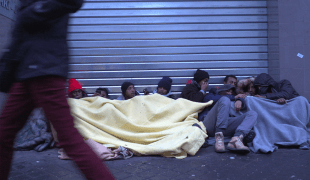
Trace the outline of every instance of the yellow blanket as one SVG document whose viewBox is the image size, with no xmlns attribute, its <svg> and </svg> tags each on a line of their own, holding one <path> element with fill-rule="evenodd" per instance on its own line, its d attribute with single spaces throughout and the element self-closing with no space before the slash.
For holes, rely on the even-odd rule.
<svg viewBox="0 0 310 180">
<path fill-rule="evenodd" d="M 69 98 L 68 102 L 71 108 L 71 113 L 75 120 L 75 126 L 84 137 L 88 138 L 112 148 L 118 148 L 118 146 L 122 146 L 131 150 L 137 154 L 146 155 L 161 155 L 167 157 L 185 158 L 187 154 L 194 155 L 202 145 L 207 137 L 206 130 L 203 124 L 197 120 L 198 113 L 207 106 L 212 104 L 212 101 L 205 103 L 200 103 L 192 102 L 182 98 L 175 100 L 168 98 L 158 94 L 143 96 L 137 96 L 129 100 L 124 101 L 116 100 L 110 100 L 100 97 L 89 97 L 81 99 L 75 99 Z M 201 126 L 202 130 L 197 127 L 192 126 L 195 122 Z"/>
</svg>

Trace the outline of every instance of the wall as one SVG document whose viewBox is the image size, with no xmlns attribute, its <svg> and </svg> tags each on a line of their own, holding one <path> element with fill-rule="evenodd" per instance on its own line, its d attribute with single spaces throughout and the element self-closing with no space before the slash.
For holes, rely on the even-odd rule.
<svg viewBox="0 0 310 180">
<path fill-rule="evenodd" d="M 171 90 L 176 96 L 180 95 L 187 81 L 192 78 L 197 68 L 205 70 L 210 73 L 209 88 L 222 84 L 225 76 L 231 74 L 237 75 L 238 79 L 263 73 L 268 73 L 267 44 L 267 0 L 258 0 L 254 1 L 244 0 L 231 1 L 221 0 L 214 1 L 204 0 L 197 1 L 187 0 L 163 0 L 159 1 L 151 0 L 135 0 L 125 1 L 121 0 L 107 1 L 100 1 L 86 0 L 81 10 L 71 16 L 69 27 L 68 41 L 70 46 L 71 59 L 69 77 L 75 78 L 82 83 L 87 92 L 91 94 L 100 86 L 109 88 L 111 97 L 115 98 L 121 94 L 121 84 L 125 81 L 130 81 L 135 84 L 136 89 L 141 92 L 146 88 L 151 91 L 156 88 L 159 81 L 163 76 L 169 76 L 174 80 Z"/>
<path fill-rule="evenodd" d="M 282 79 L 286 79 L 290 80 L 295 89 L 303 96 L 310 100 L 310 82 L 307 77 L 310 77 L 310 5 L 310 0 L 280 0 L 282 1 L 269 0 L 268 3 L 269 4 L 268 9 L 273 3 L 273 13 L 269 10 L 268 18 L 273 16 L 274 18 L 278 14 L 278 32 L 279 39 L 278 44 L 279 58 L 278 56 L 279 61 L 277 63 L 277 59 L 275 51 L 269 51 L 269 73 L 273 75 L 276 80 Z M 271 35 L 273 31 L 270 26 L 268 29 L 270 36 L 268 37 L 270 40 L 268 46 L 275 48 L 276 46 L 276 42 L 271 40 L 275 37 Z M 297 56 L 298 53 L 303 54 L 303 59 Z M 271 19 L 269 24 L 273 24 Z M 272 42 L 274 43 L 272 46 Z"/>
<path fill-rule="evenodd" d="M 268 24 L 268 73 L 277 81 L 281 80 L 280 79 L 280 69 L 279 64 L 280 66 L 279 57 L 279 36 L 278 7 L 278 0 L 268 0 L 267 3 Z"/>
</svg>

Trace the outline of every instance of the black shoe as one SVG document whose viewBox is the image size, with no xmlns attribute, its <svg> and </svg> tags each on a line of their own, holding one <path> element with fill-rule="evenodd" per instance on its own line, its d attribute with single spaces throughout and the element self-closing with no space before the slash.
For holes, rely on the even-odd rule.
<svg viewBox="0 0 310 180">
<path fill-rule="evenodd" d="M 250 130 L 250 132 L 245 136 L 243 140 L 243 144 L 247 145 L 247 144 L 252 142 L 256 135 L 255 131 L 254 130 Z"/>
<path fill-rule="evenodd" d="M 211 145 L 208 143 L 208 140 L 205 140 L 204 144 L 200 147 L 202 148 L 206 148 Z"/>
</svg>

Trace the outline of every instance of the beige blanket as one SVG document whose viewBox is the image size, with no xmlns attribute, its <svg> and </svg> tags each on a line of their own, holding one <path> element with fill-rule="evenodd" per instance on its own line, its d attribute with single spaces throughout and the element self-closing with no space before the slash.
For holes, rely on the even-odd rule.
<svg viewBox="0 0 310 180">
<path fill-rule="evenodd" d="M 198 103 L 189 101 L 182 98 L 175 100 L 157 94 L 144 96 L 137 96 L 129 100 L 124 101 L 116 100 L 110 100 L 100 97 L 89 97 L 81 99 L 73 99 L 69 98 L 68 102 L 71 107 L 71 113 L 75 120 L 75 126 L 83 136 L 105 145 L 106 147 L 117 148 L 121 146 L 131 150 L 136 154 L 145 155 L 161 155 L 167 157 L 185 158 L 187 154 L 194 155 L 202 145 L 207 137 L 206 130 L 203 124 L 197 120 L 198 113 L 207 106 L 212 104 L 212 101 L 207 103 Z M 199 124 L 202 130 L 197 127 L 191 126 L 195 123 Z"/>
</svg>

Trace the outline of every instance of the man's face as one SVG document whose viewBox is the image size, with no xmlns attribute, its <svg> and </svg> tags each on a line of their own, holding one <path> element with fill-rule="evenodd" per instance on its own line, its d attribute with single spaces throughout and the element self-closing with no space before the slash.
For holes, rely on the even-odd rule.
<svg viewBox="0 0 310 180">
<path fill-rule="evenodd" d="M 101 97 L 106 98 L 107 98 L 107 93 L 105 91 L 101 91 Z"/>
<path fill-rule="evenodd" d="M 94 98 L 94 96 L 98 96 L 102 97 L 107 98 L 107 95 L 105 91 L 99 91 L 101 92 L 97 91 L 96 91 L 93 96 Z"/>
<path fill-rule="evenodd" d="M 227 82 L 224 82 L 224 84 L 230 84 L 234 86 L 235 88 L 237 85 L 237 79 L 236 79 L 232 77 L 228 77 L 228 78 Z"/>
<path fill-rule="evenodd" d="M 208 83 L 209 78 L 206 78 L 204 79 L 199 82 L 200 87 L 203 85 L 201 84 Z"/>
<path fill-rule="evenodd" d="M 252 96 L 256 95 L 256 90 L 253 83 L 250 83 L 249 87 L 248 85 L 248 91 L 251 96 Z M 257 88 L 262 88 L 260 86 Z"/>
<path fill-rule="evenodd" d="M 126 99 L 129 99 L 134 97 L 135 95 L 135 89 L 133 85 L 130 85 L 127 89 L 125 95 L 126 95 Z"/>
<path fill-rule="evenodd" d="M 157 93 L 162 95 L 166 95 L 168 92 L 166 89 L 162 87 L 158 87 L 157 92 Z"/>
<path fill-rule="evenodd" d="M 82 98 L 82 95 L 83 93 L 81 89 L 78 89 L 74 90 L 71 92 L 73 97 L 74 98 L 78 99 Z"/>
</svg>

